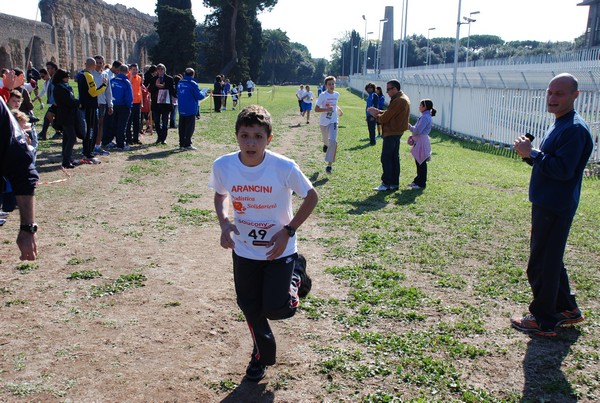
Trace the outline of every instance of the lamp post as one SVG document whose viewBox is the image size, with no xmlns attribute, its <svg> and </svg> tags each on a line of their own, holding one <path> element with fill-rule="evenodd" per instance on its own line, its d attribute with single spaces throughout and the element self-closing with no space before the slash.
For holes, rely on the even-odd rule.
<svg viewBox="0 0 600 403">
<path fill-rule="evenodd" d="M 451 92 L 450 110 L 449 121 L 449 130 L 452 134 L 453 126 L 453 121 L 454 99 L 455 91 L 457 74 L 458 60 L 458 53 L 460 30 L 461 22 L 460 18 L 461 12 L 461 4 L 462 0 L 459 0 L 458 5 L 457 27 L 456 34 L 454 54 L 453 70 Z"/>
<path fill-rule="evenodd" d="M 364 54 L 363 71 L 363 75 L 366 75 L 366 70 L 367 52 L 367 48 L 365 48 Z M 364 14 L 362 17 L 365 22 L 365 45 L 367 42 L 367 20 Z"/>
<path fill-rule="evenodd" d="M 398 68 L 398 75 L 401 86 L 403 85 L 404 81 L 404 70 L 406 66 L 407 59 L 407 55 L 406 55 L 408 47 L 407 40 L 407 26 L 408 4 L 408 0 L 402 0 L 402 16 L 401 23 L 402 21 L 401 31 L 403 31 L 401 43 L 399 51 Z"/>
<path fill-rule="evenodd" d="M 354 49 L 356 49 L 357 56 L 356 67 L 356 72 L 358 75 L 359 69 L 360 53 L 359 49 L 360 45 L 360 38 L 359 41 L 358 45 L 354 45 Z"/>
<path fill-rule="evenodd" d="M 466 62 L 466 67 L 468 67 L 469 52 L 470 38 L 470 27 L 472 22 L 476 22 L 476 19 L 473 19 L 472 16 L 481 12 L 479 11 L 474 11 L 476 12 L 471 12 L 469 17 L 463 17 L 464 20 L 467 21 L 468 27 L 468 36 L 467 43 Z"/>
<path fill-rule="evenodd" d="M 344 43 L 342 43 L 341 53 L 342 65 L 341 71 L 342 71 L 341 75 L 343 78 L 345 70 L 344 69 L 345 65 L 344 67 Z"/>
<path fill-rule="evenodd" d="M 350 50 L 351 54 L 350 59 L 350 69 L 349 76 L 352 76 L 353 72 L 353 67 L 354 53 L 353 36 L 351 39 Z"/>
<path fill-rule="evenodd" d="M 368 35 L 372 35 L 373 33 L 374 32 L 370 31 L 366 33 L 365 41 L 364 60 L 364 70 L 363 74 L 366 75 L 368 70 L 367 69 L 367 60 L 371 58 L 369 57 L 368 56 L 368 50 L 370 46 L 370 42 L 368 40 Z"/>
<path fill-rule="evenodd" d="M 381 23 L 385 23 L 389 20 L 386 18 L 379 20 L 378 44 L 376 62 L 376 72 L 380 72 L 380 59 L 381 43 L 382 39 L 381 35 Z"/>
<path fill-rule="evenodd" d="M 434 27 L 428 29 L 427 44 L 427 50 L 426 63 L 427 67 L 429 67 L 430 61 L 430 55 L 431 51 L 430 44 L 430 33 L 431 31 L 437 29 Z"/>
</svg>

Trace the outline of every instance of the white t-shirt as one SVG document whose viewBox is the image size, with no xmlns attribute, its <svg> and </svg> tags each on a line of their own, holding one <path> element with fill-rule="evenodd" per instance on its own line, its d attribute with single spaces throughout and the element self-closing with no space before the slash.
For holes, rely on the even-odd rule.
<svg viewBox="0 0 600 403">
<path fill-rule="evenodd" d="M 304 92 L 306 92 L 302 89 L 298 89 L 296 93 L 298 100 L 303 100 Z"/>
<path fill-rule="evenodd" d="M 302 101 L 306 103 L 312 103 L 312 99 L 313 95 L 312 91 L 305 91 L 303 94 Z"/>
<path fill-rule="evenodd" d="M 326 126 L 332 123 L 338 123 L 337 105 L 339 96 L 338 92 L 334 91 L 331 95 L 327 92 L 322 92 L 317 99 L 316 106 L 319 106 L 321 108 L 325 108 L 330 106 L 334 107 L 332 112 L 320 112 L 320 126 Z"/>
<path fill-rule="evenodd" d="M 235 244 L 234 250 L 236 254 L 245 258 L 257 260 L 267 260 L 267 252 L 271 249 L 265 246 L 275 233 L 290 222 L 293 217 L 292 202 L 292 196 L 293 192 L 304 198 L 313 187 L 309 179 L 303 174 L 298 166 L 294 161 L 276 153 L 266 150 L 265 158 L 258 166 L 250 167 L 243 164 L 239 158 L 239 151 L 224 155 L 215 160 L 211 173 L 208 186 L 221 195 L 229 194 L 233 203 L 234 215 L 234 222 L 240 234 L 231 233 Z M 281 256 L 287 256 L 297 252 L 296 237 L 292 237 L 285 250 Z"/>
</svg>

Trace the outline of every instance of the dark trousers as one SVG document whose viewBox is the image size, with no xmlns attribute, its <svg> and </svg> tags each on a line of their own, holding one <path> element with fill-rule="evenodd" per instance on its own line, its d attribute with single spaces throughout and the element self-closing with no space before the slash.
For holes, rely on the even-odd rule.
<svg viewBox="0 0 600 403">
<path fill-rule="evenodd" d="M 83 153 L 86 158 L 92 158 L 94 149 L 97 131 L 98 117 L 98 107 L 87 107 L 83 109 L 83 110 L 86 127 L 83 139 Z"/>
<path fill-rule="evenodd" d="M 167 138 L 169 120 L 171 109 L 169 108 L 164 108 L 159 105 L 156 110 L 152 112 L 153 114 L 153 119 L 155 126 L 157 134 L 157 138 L 156 143 L 165 143 Z"/>
<path fill-rule="evenodd" d="M 299 108 L 301 114 L 303 112 L 302 107 L 302 100 L 298 100 Z"/>
<path fill-rule="evenodd" d="M 63 125 L 62 150 L 62 165 L 67 166 L 71 164 L 72 158 L 72 152 L 74 145 L 76 141 L 76 130 L 74 122 L 73 124 Z"/>
<path fill-rule="evenodd" d="M 376 128 L 377 122 L 376 118 L 372 117 L 368 117 L 367 119 L 366 117 L 368 127 L 370 144 L 375 146 L 376 142 Z"/>
<path fill-rule="evenodd" d="M 113 129 L 114 106 L 112 115 L 108 113 L 108 108 L 104 118 L 103 123 L 102 142 L 102 146 L 106 146 L 108 144 L 112 142 L 115 136 Z"/>
<path fill-rule="evenodd" d="M 116 139 L 116 146 L 119 148 L 123 148 L 125 144 L 125 140 L 127 124 L 131 113 L 131 108 L 126 105 L 113 105 L 112 126 L 112 131 L 115 135 Z"/>
<path fill-rule="evenodd" d="M 140 124 L 140 112 L 141 104 L 134 103 L 132 106 L 131 111 L 130 117 L 127 125 L 126 138 L 127 143 L 130 144 L 139 142 Z"/>
<path fill-rule="evenodd" d="M 383 138 L 383 142 L 381 154 L 381 161 L 383 173 L 381 177 L 382 183 L 388 186 L 399 186 L 400 168 L 400 159 L 399 152 L 401 136 L 387 136 Z"/>
<path fill-rule="evenodd" d="M 221 110 L 222 104 L 221 95 L 219 94 L 213 94 L 214 110 L 216 112 L 220 112 Z"/>
<path fill-rule="evenodd" d="M 556 313 L 577 308 L 576 300 L 570 289 L 567 271 L 564 265 L 563 258 L 573 217 L 560 217 L 553 212 L 536 205 L 532 205 L 532 221 L 530 247 L 530 255 L 527 270 L 527 275 L 533 294 L 533 300 L 528 308 L 543 328 L 554 328 L 557 322 L 553 315 Z"/>
<path fill-rule="evenodd" d="M 173 105 L 173 107 L 170 113 L 169 127 L 172 128 L 177 128 L 177 123 L 176 125 L 177 119 L 178 106 L 177 105 Z"/>
<path fill-rule="evenodd" d="M 427 187 L 426 186 L 427 178 L 427 161 L 424 161 L 420 164 L 415 160 L 417 172 L 417 176 L 414 178 L 413 183 L 423 188 Z"/>
<path fill-rule="evenodd" d="M 195 115 L 189 116 L 183 116 L 179 115 L 179 125 L 178 129 L 179 137 L 179 143 L 180 147 L 188 147 L 192 145 L 192 136 L 194 132 L 196 119 Z"/>
<path fill-rule="evenodd" d="M 269 325 L 268 319 L 277 320 L 289 318 L 295 314 L 297 306 L 290 293 L 290 287 L 296 254 L 271 261 L 263 261 L 247 259 L 232 253 L 233 259 L 234 281 L 238 305 L 244 314 L 254 342 L 252 356 L 264 365 L 273 365 L 276 361 L 276 341 Z"/>
</svg>

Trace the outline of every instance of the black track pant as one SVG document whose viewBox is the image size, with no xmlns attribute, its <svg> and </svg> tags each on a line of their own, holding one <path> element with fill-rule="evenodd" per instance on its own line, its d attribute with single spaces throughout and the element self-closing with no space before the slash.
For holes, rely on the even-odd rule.
<svg viewBox="0 0 600 403">
<path fill-rule="evenodd" d="M 233 253 L 234 280 L 238 305 L 244 314 L 254 342 L 252 356 L 264 365 L 273 365 L 276 361 L 276 342 L 268 321 L 290 318 L 295 314 L 298 304 L 297 296 L 291 294 L 290 287 L 296 254 L 271 261 L 253 260 L 244 258 Z"/>
</svg>

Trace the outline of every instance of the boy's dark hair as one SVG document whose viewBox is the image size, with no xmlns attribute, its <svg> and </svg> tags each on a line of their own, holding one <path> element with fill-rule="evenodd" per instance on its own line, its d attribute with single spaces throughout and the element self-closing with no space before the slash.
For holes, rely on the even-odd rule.
<svg viewBox="0 0 600 403">
<path fill-rule="evenodd" d="M 123 63 L 117 60 L 112 62 L 112 68 L 118 69 Z"/>
<path fill-rule="evenodd" d="M 15 97 L 13 98 L 23 99 L 23 95 L 22 94 L 19 90 L 14 89 L 10 91 L 9 99 Z"/>
<path fill-rule="evenodd" d="M 367 83 L 365 87 L 365 91 L 366 91 L 370 88 L 372 88 L 374 92 L 376 88 L 376 87 L 374 83 L 370 82 L 368 83 Z"/>
<path fill-rule="evenodd" d="M 58 68 L 57 64 L 52 61 L 48 61 L 47 63 L 46 61 L 46 67 L 50 66 L 51 67 L 55 70 L 59 69 Z"/>
<path fill-rule="evenodd" d="M 40 75 L 41 74 L 45 74 L 47 75 L 48 73 L 46 69 L 42 68 L 39 70 Z"/>
<path fill-rule="evenodd" d="M 271 116 L 269 112 L 262 106 L 258 105 L 250 105 L 242 109 L 242 110 L 238 115 L 236 122 L 235 129 L 236 135 L 242 126 L 248 127 L 249 126 L 258 125 L 267 129 L 267 134 L 270 136 L 272 133 L 272 125 Z"/>
</svg>

